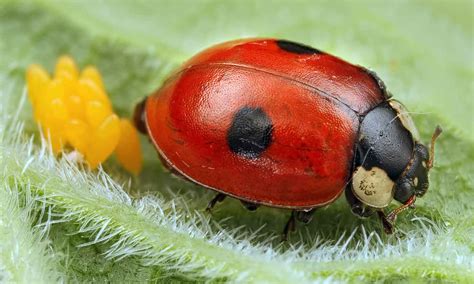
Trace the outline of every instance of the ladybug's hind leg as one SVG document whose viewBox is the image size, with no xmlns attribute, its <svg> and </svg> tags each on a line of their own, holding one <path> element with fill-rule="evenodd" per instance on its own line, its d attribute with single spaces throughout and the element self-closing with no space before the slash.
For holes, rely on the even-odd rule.
<svg viewBox="0 0 474 284">
<path fill-rule="evenodd" d="M 211 212 L 214 206 L 219 202 L 223 201 L 225 199 L 226 195 L 221 193 L 218 193 L 208 204 L 206 208 L 207 213 L 208 212 Z"/>
</svg>

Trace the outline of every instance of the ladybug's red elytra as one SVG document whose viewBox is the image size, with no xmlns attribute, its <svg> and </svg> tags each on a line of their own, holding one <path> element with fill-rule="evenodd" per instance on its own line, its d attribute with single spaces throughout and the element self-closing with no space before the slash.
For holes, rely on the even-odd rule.
<svg viewBox="0 0 474 284">
<path fill-rule="evenodd" d="M 295 220 L 309 222 L 314 210 L 335 201 L 344 190 L 353 213 L 361 217 L 367 217 L 377 212 L 387 232 L 391 232 L 397 214 L 414 203 L 416 197 L 422 196 L 428 190 L 428 171 L 433 166 L 435 140 L 442 130 L 438 127 L 433 135 L 430 152 L 420 142 L 414 123 L 403 105 L 390 97 L 382 80 L 373 72 L 363 67 L 353 65 L 336 57 L 308 46 L 286 40 L 264 39 L 243 39 L 220 44 L 202 51 L 183 65 L 153 94 L 136 107 L 135 122 L 138 129 L 149 135 L 161 158 L 169 169 L 193 182 L 216 191 L 218 195 L 209 203 L 209 209 L 228 195 L 238 199 L 248 208 L 254 210 L 260 205 L 292 209 L 292 215 L 285 228 L 285 234 L 294 227 Z M 383 211 L 394 199 L 403 204 L 387 216 Z"/>
</svg>

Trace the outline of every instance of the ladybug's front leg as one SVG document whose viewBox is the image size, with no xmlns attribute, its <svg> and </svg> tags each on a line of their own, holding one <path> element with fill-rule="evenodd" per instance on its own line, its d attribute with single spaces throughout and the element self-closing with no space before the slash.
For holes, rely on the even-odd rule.
<svg viewBox="0 0 474 284">
<path fill-rule="evenodd" d="M 355 197 L 349 185 L 345 191 L 346 199 L 351 207 L 352 213 L 360 218 L 367 218 L 371 216 L 375 211 L 371 208 L 366 206 Z M 390 221 L 385 214 L 383 210 L 377 210 L 378 217 L 381 220 L 384 231 L 388 234 L 393 234 L 393 225 Z"/>
<path fill-rule="evenodd" d="M 386 234 L 392 234 L 393 232 L 393 227 L 394 227 L 392 223 L 390 223 L 385 214 L 383 210 L 378 210 L 380 211 L 377 211 L 379 217 L 382 223 L 384 230 Z"/>
</svg>

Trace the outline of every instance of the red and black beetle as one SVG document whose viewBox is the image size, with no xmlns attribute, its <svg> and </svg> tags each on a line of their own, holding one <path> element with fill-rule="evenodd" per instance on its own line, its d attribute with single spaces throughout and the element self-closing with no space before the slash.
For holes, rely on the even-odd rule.
<svg viewBox="0 0 474 284">
<path fill-rule="evenodd" d="M 414 203 L 416 196 L 421 196 L 428 190 L 428 171 L 433 166 L 434 142 L 441 131 L 438 127 L 432 137 L 431 152 L 420 143 L 416 128 L 406 109 L 389 95 L 383 82 L 375 73 L 308 46 L 286 40 L 264 39 L 243 39 L 219 44 L 203 51 L 189 60 L 163 84 L 159 90 L 136 107 L 135 120 L 138 129 L 149 135 L 159 154 L 168 168 L 189 180 L 219 193 L 211 202 L 208 209 L 228 195 L 241 200 L 248 209 L 255 209 L 260 205 L 292 209 L 292 215 L 285 229 L 285 234 L 294 227 L 294 220 L 309 222 L 314 209 L 328 204 L 337 199 L 344 190 L 353 213 L 361 217 L 367 217 L 378 211 L 386 231 L 390 232 L 397 213 Z M 382 211 L 394 199 L 404 204 L 387 216 Z"/>
</svg>

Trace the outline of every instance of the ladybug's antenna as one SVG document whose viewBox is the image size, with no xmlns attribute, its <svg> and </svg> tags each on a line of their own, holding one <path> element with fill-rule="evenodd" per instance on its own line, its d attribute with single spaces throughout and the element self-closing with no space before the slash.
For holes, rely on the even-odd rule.
<svg viewBox="0 0 474 284">
<path fill-rule="evenodd" d="M 432 168 L 434 163 L 434 153 L 435 155 L 434 149 L 435 143 L 437 139 L 442 132 L 442 130 L 440 126 L 438 125 L 435 130 L 433 134 L 431 139 L 430 150 L 430 155 L 429 160 L 427 164 L 427 168 L 428 170 Z"/>
</svg>

